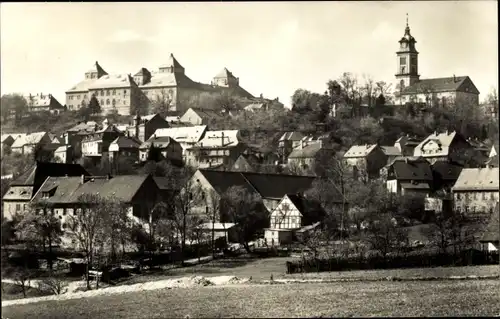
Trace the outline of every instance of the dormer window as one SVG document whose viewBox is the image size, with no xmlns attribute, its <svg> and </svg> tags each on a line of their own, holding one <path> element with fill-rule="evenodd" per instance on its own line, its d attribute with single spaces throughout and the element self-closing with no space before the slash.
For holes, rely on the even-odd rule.
<svg viewBox="0 0 500 319">
<path fill-rule="evenodd" d="M 50 193 L 48 192 L 42 192 L 42 198 L 44 198 L 45 199 L 50 197 Z"/>
</svg>

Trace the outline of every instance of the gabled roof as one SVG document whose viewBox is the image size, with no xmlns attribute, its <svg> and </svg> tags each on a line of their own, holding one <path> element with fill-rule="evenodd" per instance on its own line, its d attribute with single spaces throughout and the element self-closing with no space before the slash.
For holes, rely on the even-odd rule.
<svg viewBox="0 0 500 319">
<path fill-rule="evenodd" d="M 344 154 L 344 158 L 352 158 L 365 157 L 377 148 L 378 146 L 377 144 L 373 144 L 371 145 L 354 145 Z"/>
<path fill-rule="evenodd" d="M 454 92 L 461 91 L 471 93 L 479 94 L 479 92 L 472 82 L 468 76 L 461 76 L 457 77 L 436 78 L 430 79 L 423 79 L 416 83 L 403 89 L 402 94 L 416 94 L 428 92 Z M 469 91 L 465 91 L 465 87 L 471 86 L 472 89 Z"/>
<path fill-rule="evenodd" d="M 321 144 L 317 142 L 314 142 L 309 145 L 308 145 L 303 148 L 302 149 L 298 148 L 293 149 L 288 158 L 314 158 L 317 154 L 322 148 Z"/>
<path fill-rule="evenodd" d="M 162 149 L 167 147 L 171 144 L 173 143 L 177 143 L 174 139 L 168 136 L 162 136 L 160 137 L 153 135 L 146 141 L 139 146 L 139 149 L 147 149 L 151 147 L 151 145 L 159 149 Z"/>
<path fill-rule="evenodd" d="M 221 113 L 211 109 L 196 108 L 192 107 L 193 108 L 189 108 L 199 116 L 204 119 L 216 117 L 220 118 L 224 116 Z"/>
<path fill-rule="evenodd" d="M 324 209 L 318 201 L 311 200 L 300 194 L 288 194 L 284 196 L 289 197 L 289 199 L 298 210 L 302 216 L 307 218 L 312 217 L 319 220 L 323 216 L 327 214 Z"/>
<path fill-rule="evenodd" d="M 316 178 L 309 176 L 283 175 L 275 174 L 267 174 L 243 172 L 215 171 L 213 170 L 199 169 L 199 171 L 219 194 L 223 193 L 232 186 L 241 186 L 251 192 L 259 194 L 262 198 L 276 199 L 280 199 L 287 194 L 293 194 L 303 192 L 311 188 L 313 182 Z"/>
<path fill-rule="evenodd" d="M 485 190 L 490 190 L 499 191 L 499 170 L 498 166 L 493 168 L 464 168 L 461 172 L 458 179 L 453 187 L 453 191 L 462 191 Z"/>
<path fill-rule="evenodd" d="M 234 147 L 238 145 L 240 141 L 239 140 L 239 130 L 222 130 L 218 131 L 206 131 L 204 137 L 198 142 L 194 148 L 204 148 L 225 147 Z"/>
<path fill-rule="evenodd" d="M 10 140 L 14 141 L 14 136 L 13 138 L 12 134 L 2 134 L 1 137 L 1 143 L 3 143 L 8 139 L 12 139 Z"/>
<path fill-rule="evenodd" d="M 179 127 L 171 128 L 161 128 L 156 130 L 154 134 L 158 137 L 165 136 L 171 137 L 175 140 L 180 143 L 195 143 L 201 140 L 202 136 L 205 134 L 207 127 L 206 125 L 200 125 L 198 126 Z"/>
<path fill-rule="evenodd" d="M 287 132 L 282 135 L 279 140 L 279 142 L 283 141 L 287 140 L 286 141 L 290 140 L 291 141 L 299 141 L 303 139 L 304 137 L 304 136 L 301 132 L 297 132 L 296 131 L 292 132 Z"/>
<path fill-rule="evenodd" d="M 403 159 L 397 159 L 392 163 L 392 167 L 394 171 L 397 180 L 408 180 L 417 181 L 432 182 L 433 178 L 433 175 L 431 170 L 430 163 L 423 159 L 419 159 L 413 160 L 407 158 Z"/>
<path fill-rule="evenodd" d="M 481 237 L 480 242 L 499 242 L 500 238 L 500 228 L 499 213 L 500 215 L 499 208 L 499 203 L 497 202 L 493 211 L 489 222 L 485 230 L 484 231 L 482 238 Z"/>
<path fill-rule="evenodd" d="M 485 165 L 489 167 L 499 167 L 499 155 L 496 155 L 490 158 L 486 161 Z"/>
<path fill-rule="evenodd" d="M 244 107 L 244 110 L 249 111 L 261 110 L 262 109 L 266 106 L 265 105 L 264 103 L 253 103 Z"/>
<path fill-rule="evenodd" d="M 77 164 L 49 163 L 50 162 L 36 162 L 31 168 L 22 174 L 13 181 L 10 185 L 39 185 L 49 176 L 79 176 L 84 175 L 88 176 L 90 175 L 81 165 Z"/>
<path fill-rule="evenodd" d="M 42 193 L 48 191 L 55 189 L 54 195 L 45 200 L 50 203 L 78 203 L 78 197 L 85 194 L 96 194 L 102 197 L 114 197 L 125 202 L 131 202 L 134 196 L 146 181 L 149 175 L 122 175 L 116 176 L 109 179 L 100 177 L 88 177 L 82 185 L 82 177 L 49 177 L 35 195 L 33 199 L 35 201 L 42 199 Z"/>
<path fill-rule="evenodd" d="M 54 152 L 56 153 L 65 152 L 70 149 L 71 149 L 71 145 L 61 145 L 63 146 L 59 146 Z"/>
<path fill-rule="evenodd" d="M 33 195 L 33 191 L 34 187 L 32 186 L 25 186 L 11 185 L 7 191 L 4 195 L 2 199 L 8 201 L 8 200 L 15 201 L 29 201 Z"/>
<path fill-rule="evenodd" d="M 151 72 L 145 68 L 144 67 L 142 68 L 135 74 L 133 75 L 136 76 L 150 76 L 151 74 Z"/>
<path fill-rule="evenodd" d="M 52 109 L 63 109 L 64 107 L 50 94 L 45 94 L 42 93 L 38 94 L 33 94 L 25 95 L 24 98 L 26 101 L 29 107 L 37 108 L 38 107 L 49 107 Z"/>
<path fill-rule="evenodd" d="M 86 73 L 92 73 L 107 74 L 107 72 L 102 68 L 98 62 L 97 60 L 88 70 Z"/>
<path fill-rule="evenodd" d="M 431 164 L 431 169 L 433 172 L 435 177 L 438 179 L 445 181 L 450 181 L 457 180 L 463 168 L 463 166 L 457 163 L 452 163 L 445 161 L 436 161 L 435 163 Z"/>
<path fill-rule="evenodd" d="M 382 151 L 383 151 L 386 156 L 400 156 L 402 155 L 400 150 L 397 147 L 393 146 L 381 146 Z"/>
<path fill-rule="evenodd" d="M 123 148 L 139 148 L 142 142 L 136 138 L 131 136 L 120 136 L 115 139 L 115 140 L 110 143 L 113 144 L 117 144 L 120 149 Z"/>
<path fill-rule="evenodd" d="M 430 135 L 417 146 L 414 150 L 414 156 L 432 156 L 434 157 L 439 156 L 447 156 L 449 153 L 449 148 L 455 139 L 464 138 L 460 134 L 455 131 L 450 132 L 446 131 L 445 132 L 439 133 L 436 132 Z M 423 147 L 430 142 L 433 142 L 438 144 L 440 148 L 440 152 L 434 153 L 426 153 L 422 152 Z"/>
<path fill-rule="evenodd" d="M 34 132 L 36 133 L 32 133 L 20 136 L 17 138 L 15 140 L 11 147 L 13 148 L 17 148 L 22 147 L 25 145 L 29 145 L 36 144 L 40 143 L 40 142 L 47 133 L 48 132 Z"/>
</svg>

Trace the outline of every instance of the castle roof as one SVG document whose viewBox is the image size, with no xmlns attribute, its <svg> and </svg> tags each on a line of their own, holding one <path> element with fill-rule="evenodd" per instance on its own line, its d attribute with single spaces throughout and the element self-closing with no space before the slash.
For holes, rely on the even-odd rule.
<svg viewBox="0 0 500 319">
<path fill-rule="evenodd" d="M 404 88 L 402 92 L 403 95 L 412 94 L 424 93 L 429 92 L 465 92 L 470 93 L 479 94 L 479 92 L 472 82 L 468 76 L 461 76 L 457 77 L 447 77 L 441 78 L 423 79 L 418 82 L 414 84 Z"/>
</svg>

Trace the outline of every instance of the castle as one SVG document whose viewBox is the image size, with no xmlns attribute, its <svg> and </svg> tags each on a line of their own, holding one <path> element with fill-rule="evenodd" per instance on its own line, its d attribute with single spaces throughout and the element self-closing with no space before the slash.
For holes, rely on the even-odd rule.
<svg viewBox="0 0 500 319">
<path fill-rule="evenodd" d="M 115 111 L 122 115 L 130 115 L 131 106 L 138 107 L 155 100 L 168 101 L 171 111 L 183 111 L 187 110 L 186 102 L 198 96 L 202 93 L 215 94 L 227 93 L 248 100 L 253 100 L 254 96 L 239 86 L 239 78 L 235 77 L 230 71 L 225 68 L 214 77 L 211 84 L 205 84 L 193 81 L 185 73 L 185 69 L 171 53 L 166 64 L 160 66 L 157 72 L 152 72 L 145 68 L 141 68 L 136 74 L 121 74 L 113 75 L 109 74 L 96 62 L 85 74 L 85 78 L 66 92 L 66 104 L 69 110 L 77 110 L 88 103 L 93 95 L 98 99 L 103 114 Z"/>
<path fill-rule="evenodd" d="M 439 105 L 443 106 L 450 105 L 457 103 L 466 103 L 469 105 L 479 105 L 479 91 L 468 76 L 455 76 L 442 78 L 424 79 L 420 79 L 418 72 L 418 52 L 415 46 L 416 42 L 415 38 L 411 35 L 407 16 L 404 36 L 399 41 L 399 49 L 396 53 L 398 61 L 397 66 L 396 81 L 396 92 L 395 90 L 396 101 L 400 104 L 404 104 L 410 102 L 424 103 L 429 106 Z"/>
</svg>

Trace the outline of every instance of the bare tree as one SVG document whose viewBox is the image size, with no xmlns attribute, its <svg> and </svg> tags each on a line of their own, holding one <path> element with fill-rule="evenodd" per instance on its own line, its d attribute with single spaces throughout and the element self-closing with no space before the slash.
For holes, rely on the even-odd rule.
<svg viewBox="0 0 500 319">
<path fill-rule="evenodd" d="M 109 206 L 105 199 L 95 194 L 84 194 L 79 196 L 77 200 L 80 205 L 80 209 L 75 209 L 74 214 L 69 215 L 68 221 L 70 233 L 74 240 L 78 243 L 79 247 L 84 253 L 87 265 L 86 272 L 87 288 L 91 290 L 89 271 L 91 266 L 93 265 L 95 256 L 99 247 L 107 239 L 109 235 L 106 231 L 105 222 L 107 217 L 105 217 L 109 210 Z"/>
<path fill-rule="evenodd" d="M 151 103 L 152 108 L 152 112 L 155 114 L 159 114 L 163 117 L 167 116 L 170 112 L 174 110 L 175 106 L 174 101 L 170 93 L 168 92 L 164 89 L 162 89 L 154 98 Z"/>
</svg>

